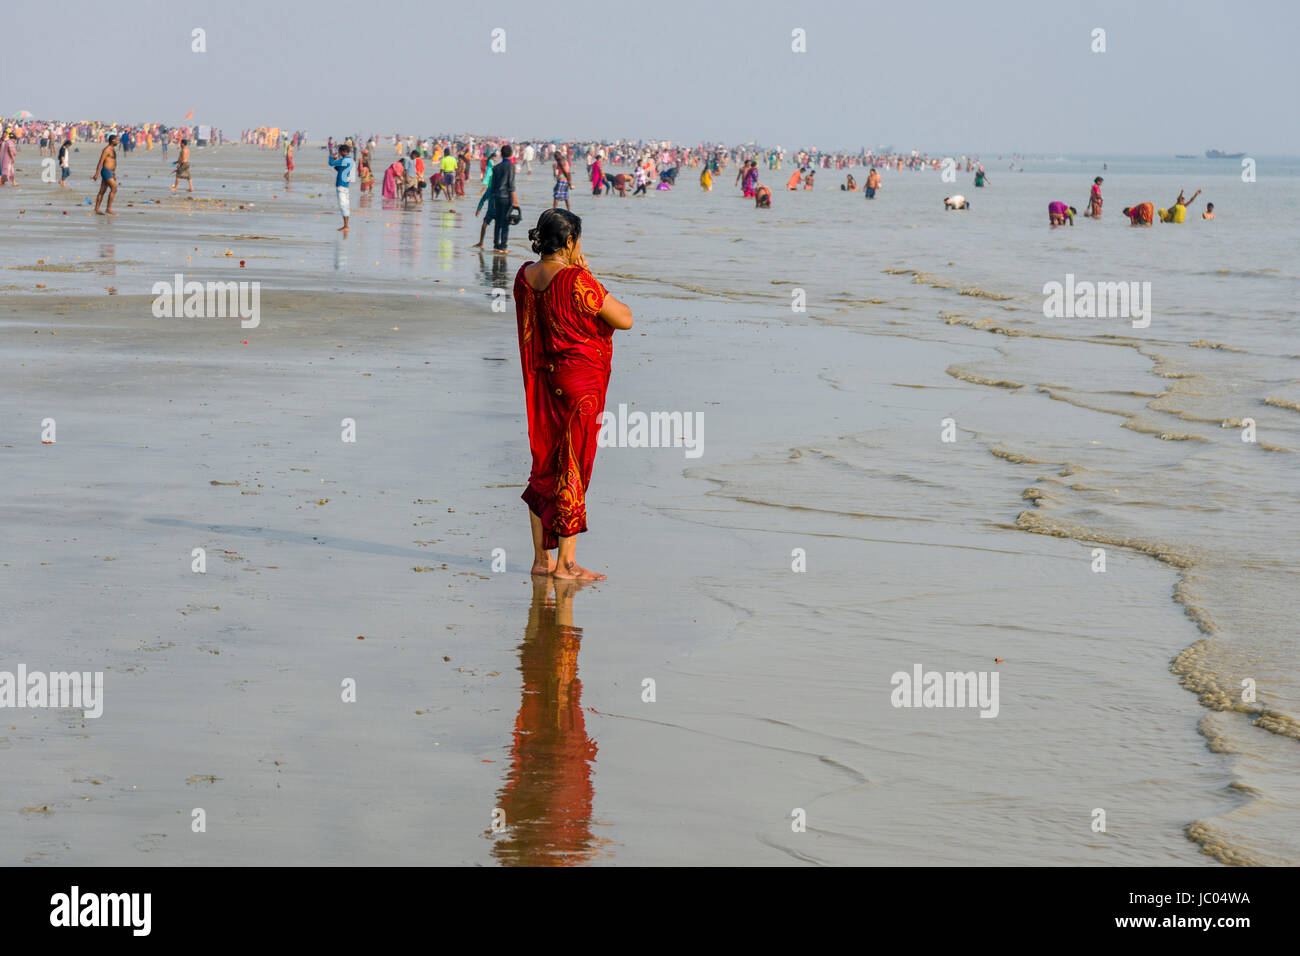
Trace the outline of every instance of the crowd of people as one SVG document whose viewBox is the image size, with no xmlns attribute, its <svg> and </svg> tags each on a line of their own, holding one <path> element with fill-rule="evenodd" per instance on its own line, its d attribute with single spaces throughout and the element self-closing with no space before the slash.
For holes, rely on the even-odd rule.
<svg viewBox="0 0 1300 956">
<path fill-rule="evenodd" d="M 41 120 L 26 118 L 0 122 L 0 185 L 17 185 L 17 161 L 19 146 L 35 146 L 40 158 L 56 158 L 59 170 L 58 184 L 65 189 L 71 173 L 72 156 L 82 144 L 102 146 L 95 176 L 101 180 L 100 200 L 107 194 L 109 215 L 116 190 L 116 181 L 104 186 L 100 174 L 107 172 L 114 178 L 118 152 L 151 151 L 157 148 L 165 160 L 173 147 L 177 152 L 175 190 L 181 179 L 186 179 L 193 191 L 188 169 L 191 145 L 220 145 L 223 141 L 221 130 L 205 126 L 180 125 L 170 126 L 160 123 L 121 124 L 93 121 L 74 122 Z"/>
<path fill-rule="evenodd" d="M 182 139 L 214 145 L 223 143 L 222 130 L 183 124 L 173 126 L 161 123 L 120 124 L 94 121 L 72 122 L 54 120 L 17 119 L 1 121 L 4 139 L 12 138 L 18 145 L 38 146 L 41 156 L 53 155 L 65 140 L 75 145 L 82 143 L 104 144 L 114 135 L 123 151 L 161 149 L 165 155 L 169 146 L 177 147 Z"/>
<path fill-rule="evenodd" d="M 984 166 L 975 156 L 945 157 L 867 149 L 853 152 L 801 149 L 787 155 L 784 149 L 702 143 L 692 146 L 662 141 L 540 141 L 508 143 L 498 138 L 469 135 L 421 137 L 397 133 L 387 136 L 350 136 L 337 144 L 331 136 L 326 145 L 340 191 L 340 212 L 348 229 L 350 187 L 355 180 L 364 194 L 379 184 L 383 198 L 418 207 L 428 198 L 452 203 L 476 189 L 476 216 L 484 215 L 478 243 L 481 247 L 489 225 L 494 225 L 494 249 L 504 250 L 517 204 L 513 198 L 516 174 L 529 177 L 545 169 L 553 179 L 552 208 L 570 208 L 577 164 L 586 166 L 582 176 L 592 195 L 645 196 L 649 190 L 672 190 L 682 169 L 699 169 L 699 187 L 708 192 L 724 169 L 736 168 L 735 184 L 744 198 L 752 198 L 757 208 L 771 208 L 773 189 L 759 182 L 761 168 L 774 173 L 791 164 L 786 190 L 814 190 L 818 170 L 843 171 L 846 176 L 839 189 L 877 199 L 883 184 L 882 171 L 973 172 L 975 189 L 991 184 Z M 183 178 L 193 192 L 189 167 L 191 146 L 224 142 L 220 129 L 150 123 L 128 125 L 99 122 L 74 123 L 28 119 L 4 122 L 0 140 L 0 185 L 16 184 L 17 149 L 21 145 L 35 145 L 43 156 L 58 156 L 62 186 L 69 175 L 71 154 L 79 143 L 106 144 L 96 174 L 114 170 L 117 151 L 177 149 L 175 190 Z M 306 131 L 264 126 L 241 130 L 239 143 L 283 152 L 287 182 L 296 168 L 295 155 L 306 141 Z M 1150 225 L 1157 221 L 1181 223 L 1199 190 L 1188 200 L 1181 194 L 1170 207 L 1158 209 L 1149 201 L 1125 208 L 1124 214 L 1133 225 Z M 1073 225 L 1078 209 L 1058 200 L 1048 204 L 1051 226 Z M 1093 182 L 1083 217 L 1100 219 L 1102 214 L 1101 176 Z M 970 201 L 959 193 L 944 198 L 945 209 L 971 209 Z M 101 199 L 106 193 L 110 210 L 117 183 L 101 184 Z M 851 170 L 859 166 L 868 169 L 861 187 Z M 1208 204 L 1202 219 L 1214 219 L 1214 204 Z M 1011 169 L 1022 157 L 1011 156 Z"/>
</svg>

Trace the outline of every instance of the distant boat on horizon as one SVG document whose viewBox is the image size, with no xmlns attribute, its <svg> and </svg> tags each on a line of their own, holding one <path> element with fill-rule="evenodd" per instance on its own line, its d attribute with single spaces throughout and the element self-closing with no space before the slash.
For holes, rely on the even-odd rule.
<svg viewBox="0 0 1300 956">
<path fill-rule="evenodd" d="M 1239 159 L 1245 156 L 1245 152 L 1229 153 L 1225 153 L 1220 150 L 1212 149 L 1205 152 L 1206 158 L 1213 159 Z"/>
<path fill-rule="evenodd" d="M 1175 154 L 1175 158 L 1180 159 L 1193 159 L 1198 158 L 1194 155 L 1190 154 Z"/>
</svg>

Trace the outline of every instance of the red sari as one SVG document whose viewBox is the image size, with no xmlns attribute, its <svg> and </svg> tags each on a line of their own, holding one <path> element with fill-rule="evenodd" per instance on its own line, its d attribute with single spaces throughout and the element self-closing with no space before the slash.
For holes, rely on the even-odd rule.
<svg viewBox="0 0 1300 956">
<path fill-rule="evenodd" d="M 543 524 L 545 548 L 557 548 L 559 539 L 587 531 L 585 497 L 590 481 L 612 363 L 612 328 L 598 317 L 607 291 L 587 270 L 571 265 L 557 272 L 546 290 L 537 293 L 524 278 L 528 262 L 517 273 L 514 290 L 532 462 L 528 486 L 521 497 Z"/>
</svg>

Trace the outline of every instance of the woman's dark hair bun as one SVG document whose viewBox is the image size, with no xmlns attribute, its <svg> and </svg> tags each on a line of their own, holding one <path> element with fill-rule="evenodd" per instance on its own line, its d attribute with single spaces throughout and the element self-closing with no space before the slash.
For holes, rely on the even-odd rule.
<svg viewBox="0 0 1300 956">
<path fill-rule="evenodd" d="M 581 219 L 570 211 L 561 209 L 549 209 L 542 212 L 535 227 L 529 230 L 528 236 L 534 252 L 540 255 L 549 255 L 566 247 L 571 239 L 577 240 L 581 235 Z"/>
</svg>

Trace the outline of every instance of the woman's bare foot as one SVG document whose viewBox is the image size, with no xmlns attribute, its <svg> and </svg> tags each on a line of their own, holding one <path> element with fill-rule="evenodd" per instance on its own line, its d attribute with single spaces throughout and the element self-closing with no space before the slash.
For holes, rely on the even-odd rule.
<svg viewBox="0 0 1300 956">
<path fill-rule="evenodd" d="M 549 575 L 554 573 L 556 569 L 556 559 L 548 557 L 547 562 L 543 564 L 541 561 L 535 560 L 531 570 L 531 574 L 536 575 Z"/>
<path fill-rule="evenodd" d="M 557 564 L 552 573 L 556 579 L 563 580 L 598 581 L 606 580 L 607 576 L 584 568 L 569 560 L 562 565 Z"/>
</svg>

